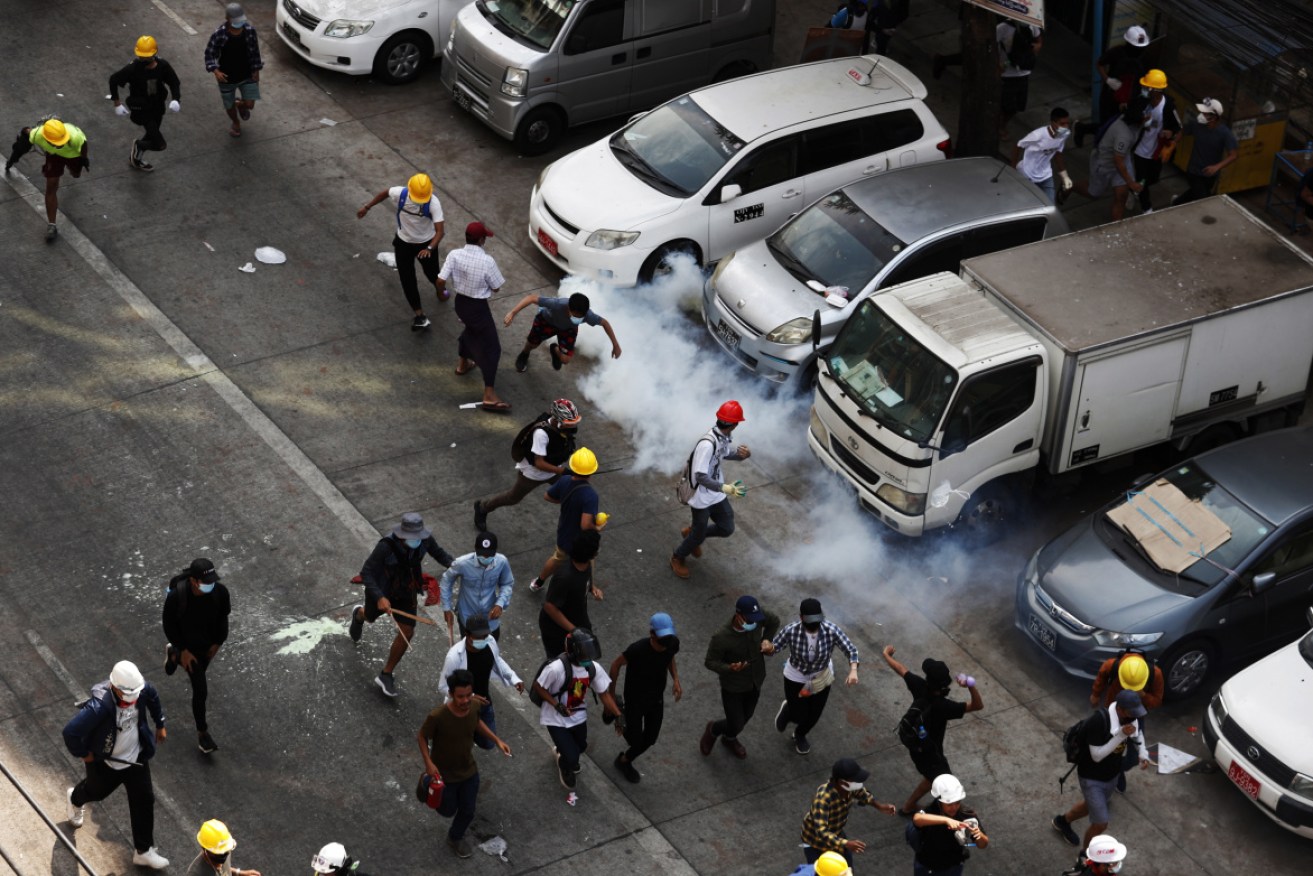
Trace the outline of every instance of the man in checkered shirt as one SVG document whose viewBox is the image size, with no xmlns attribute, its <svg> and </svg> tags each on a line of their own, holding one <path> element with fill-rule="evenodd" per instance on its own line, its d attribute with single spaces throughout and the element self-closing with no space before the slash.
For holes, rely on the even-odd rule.
<svg viewBox="0 0 1313 876">
<path fill-rule="evenodd" d="M 449 283 L 455 294 L 455 313 L 465 327 L 458 339 L 459 358 L 455 371 L 456 375 L 465 375 L 477 365 L 484 380 L 482 410 L 501 413 L 510 411 L 510 404 L 500 399 L 494 389 L 496 373 L 501 353 L 498 329 L 489 305 L 490 298 L 498 291 L 505 281 L 494 260 L 483 248 L 486 239 L 495 236 L 482 222 L 468 223 L 465 233 L 466 245 L 449 253 L 435 283 L 440 296 L 444 293 Z"/>
<path fill-rule="evenodd" d="M 855 645 L 837 625 L 826 620 L 818 599 L 808 598 L 801 601 L 800 619 L 781 628 L 772 641 L 775 650 L 788 649 L 789 657 L 784 667 L 784 685 L 785 697 L 775 717 L 775 728 L 782 733 L 791 722 L 796 725 L 794 735 L 795 750 L 800 754 L 807 754 L 812 749 L 806 735 L 815 726 L 823 712 L 835 677 L 831 655 L 836 646 L 843 650 L 849 663 L 846 685 L 858 684 L 859 653 Z"/>
</svg>

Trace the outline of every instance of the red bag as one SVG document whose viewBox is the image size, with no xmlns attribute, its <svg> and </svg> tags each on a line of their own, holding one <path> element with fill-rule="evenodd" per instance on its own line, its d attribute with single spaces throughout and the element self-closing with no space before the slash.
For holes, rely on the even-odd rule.
<svg viewBox="0 0 1313 876">
<path fill-rule="evenodd" d="M 417 788 L 417 799 L 432 809 L 437 810 L 441 804 L 445 784 L 441 777 L 432 777 L 427 772 L 421 775 Z"/>
</svg>

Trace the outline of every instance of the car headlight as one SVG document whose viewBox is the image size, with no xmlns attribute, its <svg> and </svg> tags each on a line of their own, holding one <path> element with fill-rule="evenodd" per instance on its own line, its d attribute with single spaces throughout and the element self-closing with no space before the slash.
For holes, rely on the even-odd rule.
<svg viewBox="0 0 1313 876">
<path fill-rule="evenodd" d="M 528 70 L 521 68 L 507 67 L 504 74 L 501 89 L 502 93 L 510 96 L 519 97 L 525 96 L 528 76 Z"/>
<path fill-rule="evenodd" d="M 926 499 L 926 493 L 910 493 L 899 488 L 890 483 L 885 483 L 878 488 L 876 492 L 877 497 L 883 500 L 896 509 L 906 514 L 917 515 L 924 512 Z"/>
<path fill-rule="evenodd" d="M 1294 793 L 1306 798 L 1313 798 L 1313 777 L 1298 772 L 1291 781 L 1288 788 Z"/>
<path fill-rule="evenodd" d="M 1143 646 L 1155 643 L 1162 637 L 1163 632 L 1151 633 L 1124 633 L 1096 630 L 1093 635 L 1098 645 L 1109 647 Z"/>
<path fill-rule="evenodd" d="M 1209 704 L 1209 711 L 1220 731 L 1223 726 L 1229 714 L 1220 689 L 1212 698 Z"/>
<path fill-rule="evenodd" d="M 827 438 L 827 430 L 814 405 L 810 408 L 810 431 L 823 446 L 826 442 Z"/>
<path fill-rule="evenodd" d="M 449 33 L 445 51 L 450 54 L 453 50 L 456 32 L 457 21 L 455 17 L 453 17 L 449 29 Z"/>
<path fill-rule="evenodd" d="M 360 20 L 339 19 L 331 22 L 324 31 L 324 36 L 336 38 L 352 38 L 366 33 L 374 26 L 374 21 Z"/>
<path fill-rule="evenodd" d="M 777 327 L 766 335 L 767 341 L 784 345 L 795 345 L 810 341 L 812 336 L 813 320 L 809 317 L 799 317 Z"/>
<path fill-rule="evenodd" d="M 604 229 L 593 232 L 588 238 L 585 244 L 587 247 L 602 250 L 611 250 L 630 245 L 639 238 L 640 232 L 632 232 L 609 230 Z"/>
</svg>

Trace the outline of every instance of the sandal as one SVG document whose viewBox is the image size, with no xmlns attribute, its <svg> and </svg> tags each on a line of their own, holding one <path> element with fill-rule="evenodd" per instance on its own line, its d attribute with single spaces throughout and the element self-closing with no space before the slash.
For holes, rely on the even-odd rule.
<svg viewBox="0 0 1313 876">
<path fill-rule="evenodd" d="M 230 136 L 236 138 L 241 136 L 240 128 L 234 126 L 230 128 L 228 132 Z"/>
<path fill-rule="evenodd" d="M 475 368 L 475 364 L 471 364 L 462 369 L 459 363 L 454 369 L 454 373 L 458 376 L 464 376 L 471 372 Z"/>
<path fill-rule="evenodd" d="M 486 412 L 501 413 L 507 413 L 511 411 L 511 406 L 508 402 L 502 401 L 496 402 L 485 402 L 481 403 L 480 408 Z"/>
</svg>

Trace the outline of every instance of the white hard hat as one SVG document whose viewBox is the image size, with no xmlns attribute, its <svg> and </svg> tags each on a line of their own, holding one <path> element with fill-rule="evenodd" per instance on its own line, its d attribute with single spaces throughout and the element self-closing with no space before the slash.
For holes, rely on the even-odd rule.
<svg viewBox="0 0 1313 876">
<path fill-rule="evenodd" d="M 950 804 L 960 802 L 965 796 L 965 791 L 959 780 L 951 774 L 942 774 L 934 779 L 931 789 L 932 796 L 939 802 Z"/>
<path fill-rule="evenodd" d="M 1092 839 L 1086 851 L 1086 856 L 1090 861 L 1098 863 L 1113 863 L 1123 860 L 1127 853 L 1127 847 L 1110 835 L 1102 834 Z"/>
<path fill-rule="evenodd" d="M 312 867 L 316 873 L 326 874 L 334 873 L 346 868 L 348 859 L 345 848 L 342 844 L 334 842 L 326 845 L 312 858 Z"/>
<path fill-rule="evenodd" d="M 1128 28 L 1124 35 L 1125 42 L 1136 47 L 1143 47 L 1148 45 L 1150 41 L 1149 37 L 1146 31 L 1142 26 L 1135 25 Z"/>
<path fill-rule="evenodd" d="M 145 686 L 145 680 L 138 668 L 134 663 L 125 660 L 117 663 L 113 668 L 110 675 L 110 683 L 119 691 L 126 696 L 130 697 L 137 696 Z"/>
</svg>

